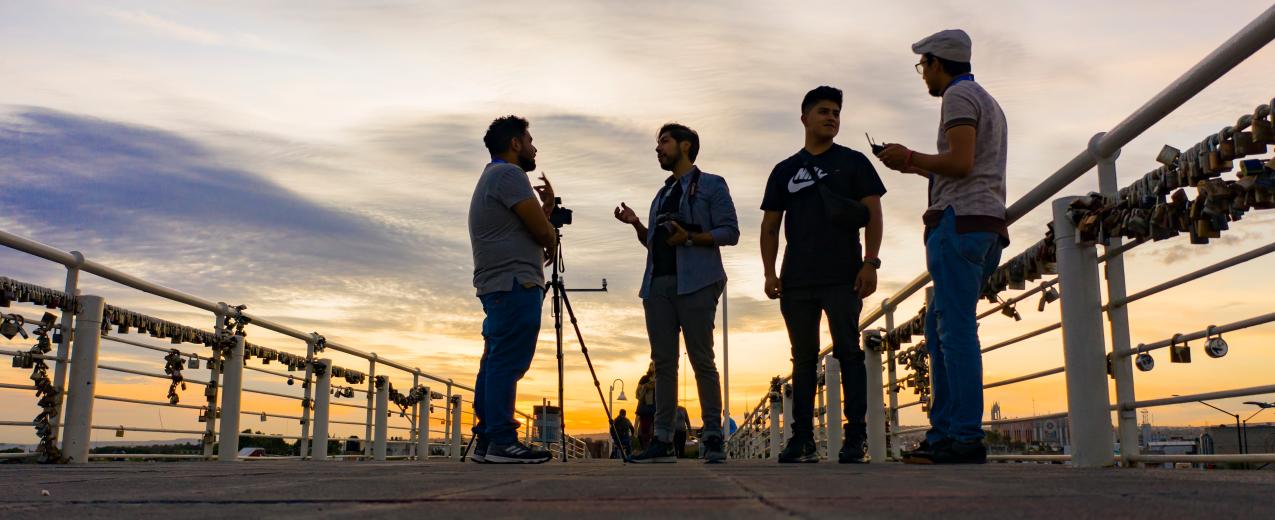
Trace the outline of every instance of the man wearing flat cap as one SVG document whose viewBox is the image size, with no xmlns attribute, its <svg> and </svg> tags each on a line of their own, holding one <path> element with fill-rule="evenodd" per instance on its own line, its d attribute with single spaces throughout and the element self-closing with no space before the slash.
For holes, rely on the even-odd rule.
<svg viewBox="0 0 1275 520">
<path fill-rule="evenodd" d="M 971 75 L 971 39 L 963 30 L 943 30 L 915 43 L 911 49 L 922 58 L 916 67 L 931 95 L 942 99 L 936 154 L 919 153 L 899 144 L 889 144 L 877 156 L 888 168 L 928 178 L 928 208 L 924 215 L 927 266 L 936 292 L 927 309 L 925 337 L 931 361 L 933 397 L 929 412 L 931 427 L 920 447 L 906 456 L 904 462 L 930 464 L 979 464 L 987 461 L 981 424 L 983 405 L 981 352 L 977 333 L 976 304 L 988 277 L 998 266 L 1002 249 L 1009 244 L 1006 220 L 1007 125 L 1000 105 Z"/>
</svg>

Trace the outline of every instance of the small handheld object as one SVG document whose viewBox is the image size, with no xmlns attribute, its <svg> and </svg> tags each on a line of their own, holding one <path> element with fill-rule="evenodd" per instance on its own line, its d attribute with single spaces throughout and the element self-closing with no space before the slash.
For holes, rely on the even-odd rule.
<svg viewBox="0 0 1275 520">
<path fill-rule="evenodd" d="M 883 145 L 876 144 L 867 132 L 865 132 L 865 137 L 867 137 L 870 147 L 874 155 L 880 154 L 886 147 Z"/>
</svg>

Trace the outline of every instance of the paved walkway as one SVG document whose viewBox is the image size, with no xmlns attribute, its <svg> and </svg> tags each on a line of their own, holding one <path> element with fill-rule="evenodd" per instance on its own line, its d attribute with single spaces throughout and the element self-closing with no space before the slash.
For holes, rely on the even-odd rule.
<svg viewBox="0 0 1275 520">
<path fill-rule="evenodd" d="M 591 461 L 515 467 L 452 463 L 255 461 L 235 463 L 98 463 L 82 466 L 0 465 L 0 518 L 193 518 L 468 518 L 472 519 L 569 517 L 574 518 L 658 517 L 667 520 L 684 518 L 873 517 L 910 518 L 1015 517 L 1268 518 L 1275 517 L 1275 471 L 1082 470 L 1056 465 L 991 464 L 977 467 L 921 467 L 896 464 L 854 465 L 827 464 L 788 466 L 751 461 L 709 467 L 689 460 L 675 465 L 623 466 L 613 461 Z"/>
</svg>

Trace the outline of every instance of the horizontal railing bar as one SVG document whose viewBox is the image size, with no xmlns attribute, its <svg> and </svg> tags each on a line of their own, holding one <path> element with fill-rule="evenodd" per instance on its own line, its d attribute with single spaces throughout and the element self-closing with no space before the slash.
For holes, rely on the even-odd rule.
<svg viewBox="0 0 1275 520">
<path fill-rule="evenodd" d="M 243 415 L 262 416 L 278 418 L 282 419 L 299 420 L 303 418 L 299 416 L 284 415 L 258 411 L 253 411 L 241 410 L 239 414 Z"/>
<path fill-rule="evenodd" d="M 241 391 L 245 392 L 278 397 L 296 400 L 303 400 L 303 398 L 296 396 L 278 393 L 244 387 Z"/>
<path fill-rule="evenodd" d="M 159 406 L 173 408 L 178 408 L 200 410 L 204 408 L 200 406 L 181 404 L 172 404 L 166 401 L 154 401 L 103 395 L 100 394 L 93 397 L 97 399 L 136 404 Z"/>
<path fill-rule="evenodd" d="M 244 366 L 245 369 L 276 376 L 286 379 L 290 378 L 299 381 L 312 382 L 315 380 L 305 378 L 304 373 L 298 374 L 294 374 L 251 366 Z"/>
<path fill-rule="evenodd" d="M 931 427 L 914 427 L 912 428 L 908 428 L 897 430 L 899 431 L 890 432 L 890 435 L 895 436 L 928 431 Z"/>
<path fill-rule="evenodd" d="M 268 434 L 246 433 L 241 433 L 238 435 L 242 437 L 261 438 L 271 438 L 293 440 L 299 440 L 302 438 L 298 436 L 294 436 L 275 434 Z"/>
<path fill-rule="evenodd" d="M 1103 254 L 1099 255 L 1097 259 L 1098 263 L 1103 263 L 1110 259 L 1124 254 L 1130 250 L 1147 243 L 1147 239 L 1143 238 L 1139 238 L 1116 247 L 1107 249 L 1104 245 L 1104 250 Z"/>
<path fill-rule="evenodd" d="M 1275 453 L 1259 453 L 1255 454 L 1203 454 L 1161 455 L 1157 454 L 1153 455 L 1134 454 L 1126 455 L 1124 458 L 1132 462 L 1151 462 L 1155 463 L 1176 462 L 1207 463 L 1238 463 L 1253 462 L 1268 463 L 1275 462 Z"/>
<path fill-rule="evenodd" d="M 985 384 L 982 388 L 988 389 L 1040 378 L 1065 372 L 1065 367 L 1057 367 L 1055 368 L 1046 370 L 1009 379 Z"/>
<path fill-rule="evenodd" d="M 34 427 L 34 422 L 30 421 L 0 421 L 0 426 Z"/>
<path fill-rule="evenodd" d="M 978 321 L 988 316 L 995 314 L 1006 306 L 1016 304 L 1034 295 L 1039 293 L 1046 288 L 1055 285 L 1059 283 L 1059 278 L 1055 278 L 1041 283 L 1029 290 L 1008 300 L 988 309 L 975 317 Z"/>
<path fill-rule="evenodd" d="M 342 420 L 329 420 L 329 423 L 336 424 L 342 424 L 360 426 L 366 426 L 367 422 L 340 421 Z"/>
<path fill-rule="evenodd" d="M 0 383 L 0 388 L 6 389 L 21 390 L 29 390 L 33 391 L 38 389 L 34 386 L 28 385 L 19 385 L 4 383 Z"/>
<path fill-rule="evenodd" d="M 149 345 L 139 342 L 124 339 L 113 336 L 105 335 L 100 337 L 104 340 L 114 342 L 165 353 L 171 352 L 172 348 L 165 348 L 157 346 Z M 208 360 L 212 358 L 199 355 L 193 352 L 187 353 L 178 349 L 181 356 L 185 358 L 194 357 L 203 360 Z"/>
<path fill-rule="evenodd" d="M 922 404 L 922 402 L 920 401 L 914 401 L 905 404 L 901 404 L 895 409 L 902 409 Z"/>
<path fill-rule="evenodd" d="M 363 405 L 351 404 L 331 401 L 328 403 L 332 406 L 340 406 L 354 408 L 363 409 L 367 409 L 367 406 Z"/>
<path fill-rule="evenodd" d="M 70 362 L 67 358 L 58 357 L 54 355 L 34 353 L 27 351 L 18 351 L 14 350 L 0 349 L 0 355 L 7 356 L 16 356 L 20 354 L 29 355 L 35 359 L 39 359 L 62 362 Z"/>
<path fill-rule="evenodd" d="M 1055 413 L 1031 416 L 1025 417 L 983 421 L 982 424 L 986 426 L 993 426 L 1003 424 L 1008 424 L 1022 422 L 1053 419 L 1066 417 L 1070 414 L 1066 412 L 1058 412 L 1060 413 Z"/>
<path fill-rule="evenodd" d="M 1170 346 L 1175 342 L 1186 342 L 1208 337 L 1210 333 L 1208 328 L 1191 333 L 1179 335 L 1175 338 L 1171 338 L 1148 344 L 1144 344 L 1132 349 L 1115 352 L 1116 357 L 1127 357 L 1142 352 L 1149 352 Z M 1275 312 L 1227 324 L 1213 327 L 1212 333 L 1221 334 L 1268 323 L 1275 321 Z"/>
<path fill-rule="evenodd" d="M 89 459 L 139 459 L 143 458 L 184 460 L 191 459 L 206 459 L 210 458 L 202 455 L 192 454 L 150 454 L 128 453 L 119 454 L 97 453 L 89 453 Z"/>
<path fill-rule="evenodd" d="M 1067 462 L 1071 460 L 1071 455 L 1060 454 L 1058 455 L 1040 455 L 1018 454 L 999 454 L 995 455 L 987 455 L 987 461 L 1023 461 L 1030 462 L 1034 461 L 1051 462 Z"/>
<path fill-rule="evenodd" d="M 1122 410 L 1126 410 L 1196 402 L 1203 400 L 1212 400 L 1275 393 L 1275 385 L 1266 385 L 1261 386 L 1202 393 L 1141 401 L 1119 403 L 1118 407 Z"/>
<path fill-rule="evenodd" d="M 1062 324 L 1059 322 L 1029 332 L 1008 340 L 1003 341 L 981 349 L 982 354 L 995 350 L 1018 343 L 1049 332 L 1060 329 Z"/>
<path fill-rule="evenodd" d="M 170 376 L 162 374 L 142 371 L 113 366 L 111 365 L 99 364 L 98 369 L 113 371 L 145 376 L 167 380 L 171 380 Z M 197 380 L 185 379 L 185 382 L 195 384 L 207 386 L 209 383 Z"/>
<path fill-rule="evenodd" d="M 1103 307 L 1104 311 L 1113 306 L 1119 307 L 1195 280 L 1260 257 L 1275 251 L 1275 241 L 1264 246 L 1178 277 L 1133 294 L 1121 299 L 1112 301 Z"/>
<path fill-rule="evenodd" d="M 182 430 L 155 428 L 149 428 L 126 426 L 111 426 L 91 425 L 92 429 L 100 430 L 117 431 L 122 430 L 128 432 L 168 433 L 174 433 L 200 435 L 204 435 L 206 432 L 202 430 Z"/>
</svg>

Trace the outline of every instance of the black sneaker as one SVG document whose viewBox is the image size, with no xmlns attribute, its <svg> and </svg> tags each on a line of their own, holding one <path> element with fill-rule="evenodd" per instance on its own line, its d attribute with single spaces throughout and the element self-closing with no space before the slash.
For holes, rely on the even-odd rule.
<svg viewBox="0 0 1275 520">
<path fill-rule="evenodd" d="M 917 449 L 903 453 L 903 462 L 907 464 L 922 464 L 924 465 L 933 464 L 933 457 L 935 448 L 944 446 L 952 441 L 946 438 L 939 441 L 932 446 L 927 440 L 923 440 L 920 444 Z"/>
<path fill-rule="evenodd" d="M 548 451 L 540 449 L 531 448 L 518 441 L 504 445 L 491 443 L 484 454 L 484 462 L 495 464 L 539 464 L 552 459 L 552 454 Z"/>
<path fill-rule="evenodd" d="M 724 449 L 722 436 L 717 435 L 705 436 L 701 443 L 702 455 L 706 463 L 711 464 L 724 463 L 727 457 Z"/>
<path fill-rule="evenodd" d="M 838 454 L 838 462 L 843 464 L 852 463 L 859 464 L 867 462 L 866 449 L 866 436 L 854 435 L 847 435 L 843 444 Z"/>
<path fill-rule="evenodd" d="M 487 463 L 485 457 L 490 445 L 490 441 L 486 437 L 478 436 L 474 442 L 474 447 L 471 453 L 468 454 L 468 458 L 476 463 Z"/>
<path fill-rule="evenodd" d="M 975 441 L 957 441 L 946 443 L 941 446 L 936 446 L 933 452 L 932 459 L 932 464 L 985 464 L 987 460 L 987 452 L 986 447 L 980 439 Z"/>
<path fill-rule="evenodd" d="M 631 457 L 630 462 L 635 463 L 676 463 L 676 454 L 672 444 L 656 438 L 652 440 L 646 450 L 641 453 Z"/>
<path fill-rule="evenodd" d="M 815 444 L 812 439 L 793 437 L 788 442 L 786 446 L 779 455 L 778 460 L 779 463 L 818 463 L 819 457 Z"/>
</svg>

